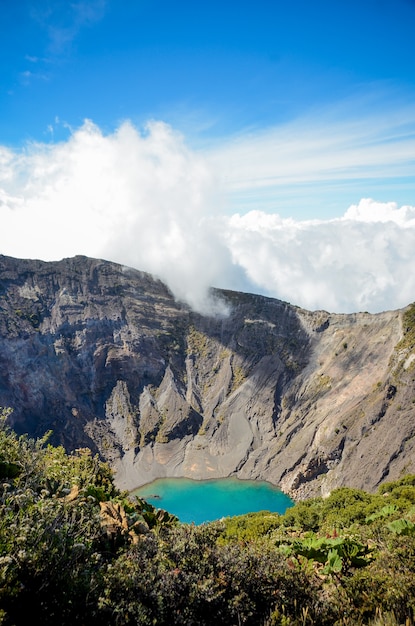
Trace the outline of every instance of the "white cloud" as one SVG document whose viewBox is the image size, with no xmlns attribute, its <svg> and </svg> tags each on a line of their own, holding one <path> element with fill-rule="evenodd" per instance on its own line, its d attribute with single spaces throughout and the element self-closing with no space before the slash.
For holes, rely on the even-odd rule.
<svg viewBox="0 0 415 626">
<path fill-rule="evenodd" d="M 48 35 L 48 53 L 55 55 L 61 55 L 67 53 L 72 43 L 83 28 L 90 26 L 103 18 L 108 4 L 107 0 L 93 0 L 73 2 L 67 2 L 63 0 L 48 1 L 42 4 L 37 3 L 32 6 L 31 14 L 35 21 L 41 25 L 46 31 Z M 32 62 L 37 62 L 38 58 L 33 55 L 26 55 L 26 59 Z"/>
<path fill-rule="evenodd" d="M 259 212 L 251 212 L 243 216 L 235 215 L 228 219 L 225 237 L 234 262 L 245 270 L 250 280 L 264 292 L 309 309 L 324 309 L 340 312 L 349 312 L 367 310 L 374 312 L 402 307 L 415 299 L 415 207 L 398 207 L 393 203 L 382 204 L 364 198 L 357 206 L 350 207 L 342 218 L 324 221 L 316 220 L 298 222 Z"/>
<path fill-rule="evenodd" d="M 211 174 L 202 159 L 187 149 L 181 136 L 163 123 L 150 123 L 142 135 L 127 121 L 112 135 L 104 136 L 95 125 L 87 121 L 81 128 L 72 134 L 67 142 L 52 145 L 33 144 L 24 153 L 14 154 L 7 150 L 0 151 L 0 212 L 2 227 L 1 253 L 10 255 L 51 260 L 81 254 L 108 258 L 150 272 L 164 279 L 179 298 L 187 300 L 196 308 L 206 306 L 206 290 L 229 263 L 228 252 L 214 233 L 207 217 L 215 203 L 215 187 Z"/>
<path fill-rule="evenodd" d="M 415 207 L 364 199 L 349 208 L 337 219 L 300 221 L 258 211 L 225 216 L 223 209 L 223 188 L 204 157 L 187 147 L 182 136 L 163 123 L 152 121 L 142 133 L 127 122 L 107 136 L 88 120 L 64 142 L 56 144 L 32 144 L 20 153 L 0 147 L 0 253 L 18 257 L 54 260 L 79 254 L 109 259 L 150 272 L 164 280 L 179 299 L 185 300 L 198 310 L 213 310 L 206 296 L 210 285 L 267 294 L 307 308 L 344 312 L 363 310 L 376 311 L 402 307 L 415 299 Z"/>
<path fill-rule="evenodd" d="M 377 92 L 370 97 L 353 99 L 280 125 L 259 130 L 245 131 L 221 143 L 210 150 L 208 157 L 213 166 L 220 171 L 228 192 L 231 210 L 241 212 L 252 209 L 273 210 L 289 205 L 292 200 L 303 201 L 307 210 L 307 195 L 313 202 L 313 196 L 319 198 L 328 193 L 332 203 L 350 190 L 366 188 L 381 189 L 385 197 L 385 189 L 397 190 L 407 184 L 414 188 L 415 154 L 415 110 L 412 93 L 408 101 L 401 99 L 385 102 Z"/>
<path fill-rule="evenodd" d="M 379 222 L 384 223 L 390 222 L 398 225 L 403 228 L 415 228 L 415 208 L 411 206 L 406 206 L 398 207 L 397 203 L 393 202 L 389 202 L 385 203 L 377 202 L 369 198 L 370 199 L 362 199 L 358 205 L 351 205 L 344 215 L 344 219 L 368 223 L 375 223 Z"/>
</svg>

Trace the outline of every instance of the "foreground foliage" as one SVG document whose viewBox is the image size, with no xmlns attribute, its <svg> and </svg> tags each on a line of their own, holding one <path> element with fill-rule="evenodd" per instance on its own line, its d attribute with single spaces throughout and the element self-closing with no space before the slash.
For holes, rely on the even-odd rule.
<svg viewBox="0 0 415 626">
<path fill-rule="evenodd" d="M 197 527 L 178 523 L 176 518 L 116 489 L 109 468 L 85 449 L 68 456 L 63 449 L 49 446 L 46 437 L 38 441 L 16 435 L 5 426 L 7 412 L 3 412 L 0 430 L 0 625 L 15 626 L 26 624 L 29 609 L 32 622 L 44 624 L 185 625 L 245 625 L 282 626 L 370 624 L 380 626 L 413 625 L 415 605 L 415 476 L 410 476 L 384 486 L 374 495 L 347 488 L 335 490 L 328 499 L 318 498 L 295 505 L 282 516 L 266 512 L 231 518 Z"/>
</svg>

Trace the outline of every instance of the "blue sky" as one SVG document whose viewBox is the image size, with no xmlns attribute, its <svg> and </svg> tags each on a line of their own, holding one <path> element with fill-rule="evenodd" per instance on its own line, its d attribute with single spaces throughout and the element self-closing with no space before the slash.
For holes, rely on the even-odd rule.
<svg viewBox="0 0 415 626">
<path fill-rule="evenodd" d="M 379 264 L 390 277 L 381 280 L 374 265 L 365 297 L 339 296 L 335 284 L 343 281 L 339 273 L 332 273 L 320 299 L 312 295 L 316 273 L 308 275 L 309 258 L 297 270 L 298 294 L 278 277 L 286 266 L 276 252 L 283 250 L 287 258 L 321 234 L 334 221 L 338 230 L 332 237 L 342 241 L 345 222 L 356 221 L 359 237 L 370 222 L 375 229 L 386 222 L 403 229 L 411 244 L 412 209 L 415 204 L 415 0 L 318 0 L 211 2 L 152 0 L 97 0 L 72 2 L 57 0 L 4 0 L 0 5 L 0 215 L 4 232 L 0 253 L 48 258 L 79 253 L 106 255 L 154 271 L 166 279 L 165 258 L 149 261 L 134 253 L 122 255 L 125 244 L 112 238 L 114 220 L 128 220 L 141 230 L 139 215 L 159 214 L 174 230 L 189 258 L 188 241 L 180 229 L 189 217 L 182 203 L 192 208 L 194 240 L 202 224 L 223 221 L 216 229 L 225 234 L 212 255 L 223 260 L 205 279 L 262 292 L 312 307 L 327 306 L 343 310 L 363 306 L 377 310 L 404 304 L 403 298 L 415 299 L 411 283 L 397 301 L 403 269 L 393 264 L 399 262 L 408 269 L 413 260 L 409 244 L 406 258 L 390 243 L 379 251 Z M 81 212 L 92 226 L 101 215 L 100 239 L 85 240 L 83 246 L 50 247 L 50 239 L 39 234 L 39 249 L 32 242 L 36 213 L 49 223 L 50 233 L 66 219 L 65 198 L 80 196 L 91 198 Z M 152 172 L 137 188 L 137 170 L 116 170 L 124 159 Z M 368 275 L 355 256 L 343 263 L 343 271 Z M 82 172 L 71 167 L 73 159 L 81 162 L 95 145 L 96 172 L 87 158 Z M 103 172 L 112 177 L 114 188 L 124 185 L 124 207 L 109 186 Z M 199 272 L 212 253 L 206 242 L 198 242 L 206 256 L 193 263 Z M 55 200 L 53 218 L 45 203 L 48 196 Z M 31 228 L 22 233 L 23 216 Z M 184 197 L 180 186 L 194 190 Z M 263 260 L 259 263 L 255 250 L 262 250 Z M 260 231 L 262 241 L 250 247 Z M 161 169 L 150 169 L 155 158 Z M 401 207 L 409 207 L 403 222 Z M 184 284 L 179 268 L 177 284 Z M 177 257 L 177 268 L 186 267 Z M 131 201 L 133 191 L 140 204 Z M 388 220 L 378 217 L 389 211 Z"/>
<path fill-rule="evenodd" d="M 316 1 L 243 0 L 239 2 L 144 0 L 97 0 L 74 2 L 55 0 L 7 0 L 1 4 L 0 143 L 19 147 L 32 140 L 47 142 L 61 140 L 68 136 L 68 128 L 78 128 L 88 117 L 105 132 L 111 132 L 126 118 L 141 128 L 149 119 L 160 119 L 182 132 L 191 147 L 219 150 L 241 136 L 247 139 L 253 135 L 277 133 L 272 150 L 278 152 L 278 130 L 298 142 L 298 133 L 323 129 L 329 120 L 333 139 L 342 137 L 350 123 L 371 127 L 365 141 L 386 152 L 389 142 L 413 140 L 415 131 L 415 112 L 402 128 L 397 124 L 407 108 L 415 109 L 415 2 L 410 0 Z M 262 189 L 257 202 L 266 210 L 275 210 L 288 217 L 327 217 L 341 214 L 346 206 L 362 197 L 376 195 L 377 200 L 411 203 L 414 192 L 414 159 L 407 158 L 401 173 L 385 153 L 384 169 L 373 172 L 370 158 L 355 165 L 361 170 L 354 173 L 353 160 L 341 179 L 312 177 L 303 188 L 309 199 L 308 210 L 300 189 L 298 200 L 284 179 L 270 194 Z M 231 207 L 245 210 L 250 194 L 243 198 L 236 194 Z M 239 178 L 237 163 L 228 175 L 230 179 Z M 357 148 L 363 132 L 354 138 Z"/>
</svg>

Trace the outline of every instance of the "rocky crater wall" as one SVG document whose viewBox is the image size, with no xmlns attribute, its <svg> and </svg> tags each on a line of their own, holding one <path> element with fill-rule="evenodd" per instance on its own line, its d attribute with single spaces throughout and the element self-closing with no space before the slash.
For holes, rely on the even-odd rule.
<svg viewBox="0 0 415 626">
<path fill-rule="evenodd" d="M 87 446 L 113 466 L 118 485 L 129 489 L 163 476 L 262 478 L 278 484 L 295 497 L 325 494 L 341 484 L 374 490 L 379 483 L 415 470 L 415 340 L 413 307 L 374 315 L 363 313 L 344 315 L 306 311 L 276 299 L 221 290 L 211 292 L 226 304 L 230 314 L 220 317 L 202 317 L 175 300 L 164 285 L 147 274 L 104 261 L 79 257 L 52 263 L 1 257 L 0 262 L 0 406 L 12 407 L 11 423 L 17 431 L 39 437 L 51 429 L 53 442 L 70 450 Z"/>
</svg>

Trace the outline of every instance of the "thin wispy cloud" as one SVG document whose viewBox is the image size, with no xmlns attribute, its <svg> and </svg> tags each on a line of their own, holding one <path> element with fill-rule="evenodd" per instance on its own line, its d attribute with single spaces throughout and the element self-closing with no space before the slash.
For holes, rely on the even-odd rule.
<svg viewBox="0 0 415 626">
<path fill-rule="evenodd" d="M 61 143 L 31 144 L 19 152 L 0 146 L 0 253 L 18 257 L 54 260 L 79 254 L 108 259 L 149 272 L 165 281 L 178 299 L 186 301 L 197 310 L 207 312 L 218 311 L 208 297 L 209 286 L 215 286 L 266 294 L 306 308 L 343 312 L 366 310 L 373 312 L 402 307 L 415 299 L 415 207 L 363 198 L 344 208 L 342 215 L 334 219 L 295 220 L 258 210 L 225 215 L 222 183 L 209 158 L 190 149 L 182 136 L 162 122 L 152 122 L 140 131 L 127 121 L 109 135 L 88 120 Z M 258 170 L 253 156 L 251 180 Z M 286 163 L 287 170 L 294 173 L 295 167 Z"/>
<path fill-rule="evenodd" d="M 275 207 L 289 196 L 301 196 L 303 187 L 308 195 L 324 193 L 325 188 L 336 189 L 338 198 L 340 190 L 355 189 L 357 182 L 370 181 L 371 189 L 379 185 L 383 189 L 415 181 L 415 103 L 392 102 L 380 111 L 376 97 L 370 99 L 350 101 L 334 107 L 330 111 L 320 110 L 311 115 L 277 126 L 257 131 L 244 132 L 212 150 L 209 156 L 212 165 L 220 171 L 229 196 L 232 209 L 269 208 L 273 201 Z"/>
<path fill-rule="evenodd" d="M 20 80 L 21 84 L 26 85 L 27 85 L 31 84 L 34 80 L 47 81 L 49 80 L 49 76 L 47 73 L 27 70 L 26 70 L 20 73 Z"/>
<path fill-rule="evenodd" d="M 67 2 L 63 0 L 54 0 L 52 1 L 37 3 L 32 6 L 32 17 L 44 30 L 47 34 L 46 55 L 55 57 L 64 55 L 68 53 L 74 41 L 82 29 L 89 26 L 102 19 L 105 13 L 108 4 L 108 0 L 93 0 L 74 2 Z M 33 55 L 27 55 L 31 60 L 37 57 Z"/>
<path fill-rule="evenodd" d="M 67 2 L 63 0 L 45 0 L 38 2 L 29 1 L 29 19 L 31 26 L 37 35 L 35 44 L 27 42 L 28 49 L 24 57 L 26 68 L 17 73 L 16 77 L 20 85 L 27 88 L 40 82 L 52 82 L 56 76 L 57 68 L 70 59 L 76 47 L 76 40 L 82 31 L 100 21 L 105 15 L 109 0 L 96 0 L 73 2 Z M 13 95 L 13 90 L 9 90 L 10 95 Z"/>
</svg>

